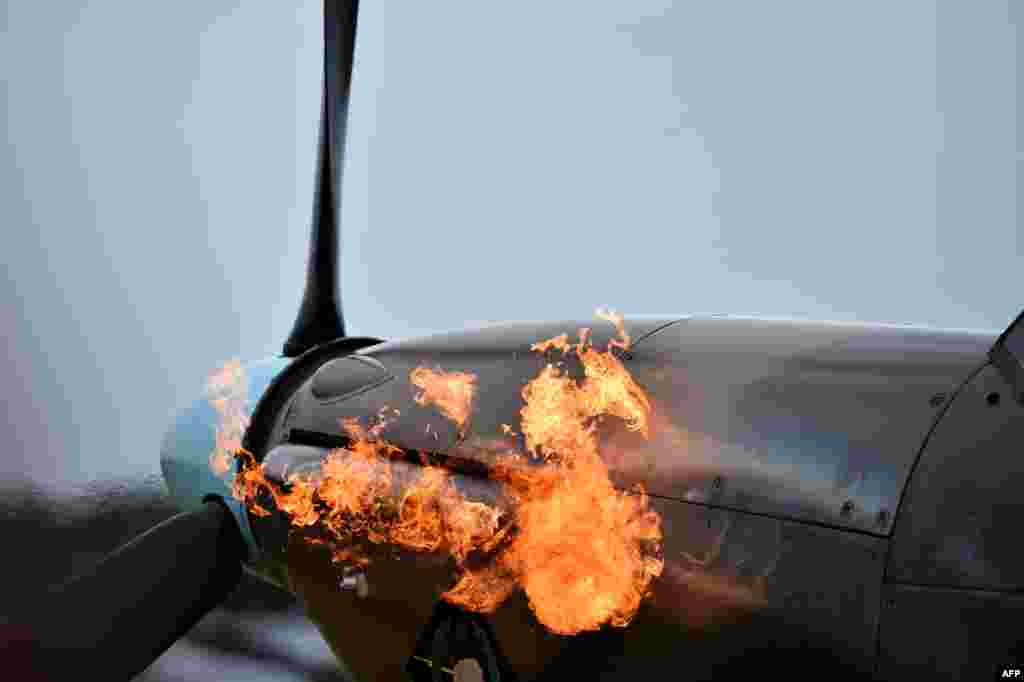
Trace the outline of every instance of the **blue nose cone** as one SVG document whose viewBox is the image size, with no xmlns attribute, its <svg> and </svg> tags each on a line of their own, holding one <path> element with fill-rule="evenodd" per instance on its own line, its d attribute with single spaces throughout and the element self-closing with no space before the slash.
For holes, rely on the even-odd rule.
<svg viewBox="0 0 1024 682">
<path fill-rule="evenodd" d="M 249 550 L 249 561 L 258 559 L 258 546 L 249 525 L 246 511 L 243 505 L 232 497 L 230 486 L 234 469 L 219 478 L 210 467 L 210 457 L 216 446 L 216 436 L 220 423 L 220 416 L 205 395 L 179 413 L 164 436 L 161 448 L 161 467 L 168 490 L 181 511 L 190 511 L 201 507 L 205 501 L 213 497 L 221 498 L 235 517 Z M 251 414 L 253 407 L 271 382 L 292 361 L 287 358 L 273 358 L 244 367 L 247 400 L 246 413 Z"/>
</svg>

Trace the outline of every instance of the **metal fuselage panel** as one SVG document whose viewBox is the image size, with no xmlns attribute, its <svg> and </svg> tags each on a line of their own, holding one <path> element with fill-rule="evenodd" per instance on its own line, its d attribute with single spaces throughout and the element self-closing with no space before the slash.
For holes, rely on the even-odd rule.
<svg viewBox="0 0 1024 682">
<path fill-rule="evenodd" d="M 985 590 L 1021 592 L 1024 588 L 1024 555 L 1018 543 L 1022 508 L 1021 491 L 1024 486 L 1024 408 L 1015 402 L 1009 385 L 992 365 L 986 365 L 961 389 L 929 438 L 910 484 L 893 533 L 893 547 L 886 578 L 899 583 Z"/>
<path fill-rule="evenodd" d="M 727 318 L 625 320 L 635 342 L 623 363 L 652 399 L 655 420 L 649 441 L 607 418 L 601 425 L 602 450 L 617 485 L 644 484 L 663 520 L 665 572 L 652 586 L 653 597 L 630 626 L 590 649 L 593 637 L 553 638 L 544 634 L 520 595 L 489 617 L 512 665 L 528 679 L 563 662 L 567 670 L 595 657 L 605 661 L 601 679 L 636 679 L 638 662 L 675 667 L 692 679 L 708 679 L 741 654 L 767 650 L 766 662 L 801 661 L 815 665 L 808 648 L 831 652 L 861 672 L 873 669 L 881 616 L 884 565 L 894 516 L 925 438 L 956 389 L 982 362 L 995 336 L 872 325 Z M 503 423 L 518 431 L 523 387 L 558 356 L 530 352 L 531 343 L 592 326 L 595 346 L 602 348 L 615 333 L 609 323 L 568 321 L 506 325 L 376 345 L 356 352 L 379 363 L 383 373 L 368 369 L 365 391 L 330 372 L 344 371 L 345 363 L 324 364 L 284 407 L 270 445 L 286 442 L 296 433 L 340 436 L 343 417 L 370 421 L 386 407 L 401 413 L 382 433 L 393 444 L 449 457 L 456 465 L 475 464 L 457 475 L 477 475 L 503 453 L 523 444 L 502 432 Z M 316 618 L 342 658 L 384 680 L 392 674 L 388 663 L 363 655 L 375 637 L 389 638 L 397 650 L 412 644 L 436 594 L 448 587 L 449 574 L 427 560 L 370 567 L 369 579 L 379 594 L 364 601 L 324 593 Z M 464 433 L 432 406 L 417 404 L 409 373 L 418 366 L 473 373 L 478 379 L 473 411 Z M 795 656 L 770 652 L 801 649 Z M 365 617 L 355 631 L 351 618 Z"/>
<path fill-rule="evenodd" d="M 949 396 L 982 360 L 994 336 L 856 324 L 712 318 L 626 322 L 637 340 L 625 365 L 651 398 L 656 420 L 649 440 L 610 423 L 602 430 L 603 449 L 616 482 L 625 487 L 638 483 L 657 496 L 888 536 L 896 508 L 924 439 Z M 324 400 L 312 395 L 312 379 L 295 397 L 278 435 L 283 440 L 290 429 L 339 434 L 341 417 L 367 418 L 385 408 L 398 409 L 402 416 L 384 433 L 388 440 L 405 447 L 488 461 L 488 453 L 519 445 L 501 434 L 503 423 L 518 431 L 523 387 L 556 357 L 530 352 L 530 344 L 567 332 L 572 338 L 585 321 L 523 323 L 378 345 L 359 352 L 380 361 L 395 379 L 360 394 Z M 473 415 L 460 445 L 456 426 L 431 406 L 418 406 L 408 373 L 420 365 L 476 374 L 477 386 Z M 592 325 L 595 345 L 605 344 L 614 330 L 606 322 Z"/>
<path fill-rule="evenodd" d="M 914 463 L 924 440 L 946 400 L 983 360 L 994 336 L 860 324 L 727 319 L 684 320 L 644 340 L 628 367 L 671 424 L 648 442 L 636 443 L 615 464 L 626 483 L 642 481 L 653 494 L 886 536 Z"/>
<path fill-rule="evenodd" d="M 1013 399 L 1013 390 L 995 366 L 986 363 L 961 388 L 930 435 L 913 474 L 895 522 L 885 579 L 885 601 L 880 633 L 880 671 L 886 678 L 971 679 L 996 679 L 1000 667 L 1018 667 L 1024 659 L 1024 641 L 1018 623 L 1024 611 L 1024 552 L 1020 551 L 1021 489 L 1024 484 L 1024 408 Z"/>
<path fill-rule="evenodd" d="M 1024 596 L 1018 594 L 947 587 L 922 586 L 888 583 L 883 586 L 883 603 L 876 677 L 881 680 L 939 680 L 953 682 L 964 680 L 1009 679 L 999 674 L 1007 668 L 1020 668 L 1024 647 L 1019 624 L 1024 616 Z"/>
</svg>

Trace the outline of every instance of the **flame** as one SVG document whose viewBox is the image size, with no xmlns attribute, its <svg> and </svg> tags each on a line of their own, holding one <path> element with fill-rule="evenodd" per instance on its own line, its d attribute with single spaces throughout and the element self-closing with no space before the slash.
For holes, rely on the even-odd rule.
<svg viewBox="0 0 1024 682">
<path fill-rule="evenodd" d="M 565 334 L 531 346 L 534 351 L 543 352 L 553 348 L 566 353 L 575 352 L 583 364 L 585 379 L 580 385 L 558 367 L 549 363 L 536 378 L 524 388 L 522 394 L 525 405 L 521 412 L 522 428 L 528 449 L 536 451 L 546 459 L 560 454 L 596 451 L 595 418 L 606 415 L 619 417 L 626 420 L 628 427 L 648 438 L 651 405 L 643 390 L 633 379 L 620 360 L 609 351 L 599 352 L 589 345 L 589 330 L 580 330 L 580 343 L 572 345 Z M 624 341 L 617 347 L 628 348 L 629 337 L 623 333 Z"/>
<path fill-rule="evenodd" d="M 623 350 L 627 350 L 631 345 L 631 338 L 625 330 L 624 321 L 624 316 L 616 312 L 601 308 L 596 311 L 597 316 L 615 325 L 620 338 L 611 340 L 610 347 L 617 347 Z"/>
<path fill-rule="evenodd" d="M 264 507 L 257 500 L 262 490 L 273 490 L 271 483 L 264 477 L 262 468 L 255 461 L 254 457 L 245 450 L 240 449 L 237 453 L 239 468 L 231 487 L 233 497 L 246 503 L 250 511 L 259 516 L 270 516 L 271 512 Z"/>
<path fill-rule="evenodd" d="M 445 468 L 425 465 L 412 477 L 395 463 L 409 454 L 383 439 L 384 428 L 401 413 L 384 408 L 371 427 L 349 418 L 340 422 L 350 444 L 327 454 L 316 473 L 291 474 L 283 485 L 267 479 L 252 455 L 242 450 L 235 431 L 226 430 L 216 453 L 232 451 L 240 458 L 232 493 L 258 515 L 270 514 L 261 501 L 271 497 L 277 510 L 289 517 L 294 532 L 313 526 L 329 536 L 309 536 L 308 541 L 331 546 L 334 563 L 365 565 L 370 561 L 368 545 L 389 545 L 417 552 L 447 553 L 458 568 L 453 587 L 442 595 L 447 601 L 477 612 L 493 612 L 517 589 L 522 589 L 539 621 L 552 632 L 567 634 L 629 624 L 663 567 L 660 516 L 650 508 L 643 488 L 625 492 L 614 488 L 599 448 L 598 429 L 602 419 L 613 416 L 646 438 L 651 429 L 651 405 L 645 393 L 612 351 L 631 346 L 621 315 L 601 310 L 598 315 L 616 326 L 618 335 L 604 351 L 593 348 L 589 329 L 580 329 L 574 344 L 566 333 L 530 346 L 535 353 L 558 352 L 582 368 L 579 380 L 564 370 L 564 362 L 548 365 L 521 390 L 520 432 L 502 423 L 503 436 L 522 436 L 528 451 L 537 456 L 530 462 L 500 439 L 464 441 L 477 387 L 475 374 L 417 366 L 409 375 L 418 405 L 433 405 L 459 428 L 461 447 L 481 448 L 492 463 L 490 477 L 503 493 L 500 504 L 468 499 Z M 216 375 L 219 387 L 238 374 L 233 364 Z M 236 413 L 226 409 L 221 414 L 234 418 Z"/>
<path fill-rule="evenodd" d="M 243 367 L 236 358 L 224 364 L 221 368 L 210 372 L 207 383 L 207 396 L 210 403 L 219 414 L 219 426 L 215 439 L 215 448 L 209 458 L 209 465 L 214 474 L 221 478 L 229 472 L 235 452 L 241 449 L 242 438 L 250 422 L 246 413 L 247 393 L 247 383 Z"/>
<path fill-rule="evenodd" d="M 598 417 L 615 416 L 624 419 L 630 429 L 647 436 L 650 404 L 646 396 L 611 350 L 597 351 L 590 344 L 589 329 L 580 329 L 578 344 L 570 344 L 565 334 L 531 346 L 534 351 L 545 352 L 551 349 L 576 354 L 583 366 L 584 380 L 579 383 L 550 362 L 523 390 L 522 429 L 528 447 L 552 465 L 541 475 L 521 475 L 512 484 L 518 534 L 502 561 L 517 575 L 539 620 L 555 633 L 568 634 L 597 629 L 605 623 L 625 627 L 635 615 L 652 579 L 662 572 L 660 516 L 650 510 L 642 487 L 632 494 L 614 489 L 598 449 L 596 428 Z M 629 340 L 617 316 L 622 348 L 628 348 Z"/>
<path fill-rule="evenodd" d="M 473 400 L 476 390 L 476 378 L 473 374 L 465 372 L 446 372 L 438 368 L 434 370 L 426 367 L 418 367 L 410 374 L 410 381 L 423 391 L 414 398 L 419 405 L 435 404 L 443 415 L 455 422 L 462 434 L 471 413 Z"/>
<path fill-rule="evenodd" d="M 293 524 L 298 527 L 311 526 L 319 522 L 319 514 L 314 505 L 314 494 L 317 490 L 308 477 L 293 474 L 287 481 L 290 489 L 288 493 L 272 491 L 277 508 L 290 516 Z"/>
<path fill-rule="evenodd" d="M 516 575 L 502 562 L 494 562 L 479 569 L 466 571 L 455 586 L 443 595 L 446 601 L 460 606 L 468 610 L 483 613 L 490 613 L 496 610 L 513 592 L 517 585 Z"/>
</svg>

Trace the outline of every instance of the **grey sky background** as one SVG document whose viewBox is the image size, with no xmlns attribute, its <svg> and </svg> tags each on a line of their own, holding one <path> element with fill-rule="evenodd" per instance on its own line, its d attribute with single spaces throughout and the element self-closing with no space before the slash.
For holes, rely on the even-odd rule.
<svg viewBox="0 0 1024 682">
<path fill-rule="evenodd" d="M 350 333 L 395 338 L 498 320 L 588 316 L 600 304 L 634 314 L 737 313 L 1001 329 L 1024 307 L 1019 190 L 1020 9 L 1012 1 L 712 2 L 645 0 L 420 3 L 365 1 L 361 10 L 343 203 L 343 293 Z M 0 362 L 4 416 L 0 478 L 66 485 L 90 479 L 158 472 L 158 442 L 173 410 L 199 394 L 206 371 L 233 356 L 252 361 L 278 352 L 298 309 L 311 211 L 321 69 L 319 1 L 166 3 L 96 0 L 89 2 L 4 2 L 0 20 L 5 132 L 0 153 L 0 245 L 6 278 L 0 297 L 5 354 Z"/>
</svg>

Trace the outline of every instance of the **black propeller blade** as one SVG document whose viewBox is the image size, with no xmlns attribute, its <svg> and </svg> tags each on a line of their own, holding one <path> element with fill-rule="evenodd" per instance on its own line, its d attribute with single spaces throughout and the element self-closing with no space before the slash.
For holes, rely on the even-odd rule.
<svg viewBox="0 0 1024 682">
<path fill-rule="evenodd" d="M 315 346 L 345 335 L 345 328 L 339 293 L 338 256 L 341 180 L 343 165 L 358 7 L 358 0 L 343 2 L 326 0 L 324 4 L 324 69 L 321 124 L 318 152 L 318 175 L 307 271 L 306 287 L 297 319 L 283 350 L 284 357 L 295 357 Z"/>
<path fill-rule="evenodd" d="M 175 515 L 115 551 L 90 571 L 62 585 L 50 594 L 50 603 L 41 611 L 45 620 L 34 627 L 38 645 L 35 668 L 48 679 L 68 679 L 73 672 L 102 671 L 103 679 L 128 680 L 139 674 L 212 609 L 222 602 L 239 583 L 245 548 L 231 514 L 221 502 L 210 501 L 201 510 Z"/>
</svg>

